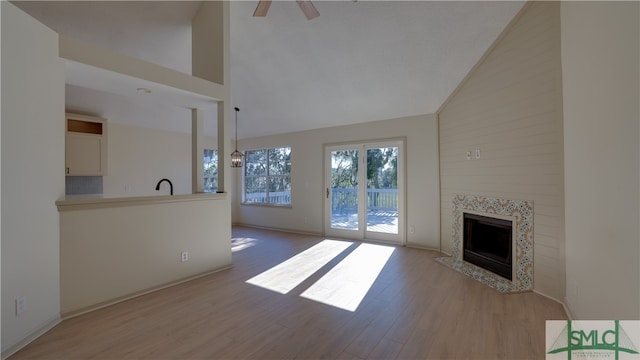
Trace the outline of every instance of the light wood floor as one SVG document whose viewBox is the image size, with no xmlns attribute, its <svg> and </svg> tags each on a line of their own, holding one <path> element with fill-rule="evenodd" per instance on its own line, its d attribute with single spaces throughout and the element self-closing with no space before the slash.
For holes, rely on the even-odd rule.
<svg viewBox="0 0 640 360">
<path fill-rule="evenodd" d="M 346 254 L 339 256 L 285 295 L 249 284 L 245 281 L 324 240 L 319 237 L 235 227 L 233 232 L 238 251 L 233 253 L 234 268 L 118 304 L 78 317 L 66 320 L 13 356 L 12 360 L 25 359 L 278 359 L 544 359 L 545 319 L 567 319 L 561 305 L 535 293 L 503 295 L 432 260 L 437 252 L 397 247 L 356 311 L 352 312 L 302 298 L 301 294 L 342 260 Z"/>
</svg>

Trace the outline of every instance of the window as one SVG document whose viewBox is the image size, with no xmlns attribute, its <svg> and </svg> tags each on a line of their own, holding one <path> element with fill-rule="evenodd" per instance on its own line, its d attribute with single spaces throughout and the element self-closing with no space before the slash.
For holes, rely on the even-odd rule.
<svg viewBox="0 0 640 360">
<path fill-rule="evenodd" d="M 209 149 L 204 149 L 204 192 L 216 192 L 218 188 L 218 155 L 217 150 Z"/>
<path fill-rule="evenodd" d="M 275 148 L 252 150 L 246 150 L 245 155 L 244 182 L 244 204 L 291 205 L 291 147 L 280 147 Z"/>
</svg>

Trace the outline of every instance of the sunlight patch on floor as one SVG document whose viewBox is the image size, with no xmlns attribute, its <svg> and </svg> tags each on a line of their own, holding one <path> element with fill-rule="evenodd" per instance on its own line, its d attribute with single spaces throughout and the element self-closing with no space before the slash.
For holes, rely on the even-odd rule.
<svg viewBox="0 0 640 360">
<path fill-rule="evenodd" d="M 231 243 L 231 251 L 234 252 L 240 251 L 253 246 L 257 245 L 260 241 L 256 239 L 252 238 L 232 238 Z"/>
<path fill-rule="evenodd" d="M 258 275 L 246 281 L 247 283 L 268 289 L 282 294 L 286 294 L 297 286 L 353 244 L 350 242 L 325 239 L 321 242 L 289 259 Z"/>
<path fill-rule="evenodd" d="M 394 247 L 370 244 L 362 244 L 302 294 L 303 297 L 353 312 L 357 309 L 360 303 L 365 296 L 394 251 Z"/>
</svg>

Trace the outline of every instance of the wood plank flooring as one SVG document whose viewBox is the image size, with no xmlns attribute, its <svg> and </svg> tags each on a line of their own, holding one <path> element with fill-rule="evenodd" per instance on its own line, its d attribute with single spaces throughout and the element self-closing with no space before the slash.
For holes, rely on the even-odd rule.
<svg viewBox="0 0 640 360">
<path fill-rule="evenodd" d="M 545 319 L 567 319 L 561 304 L 534 293 L 502 294 L 432 260 L 438 253 L 424 250 L 396 247 L 388 261 L 356 310 L 352 312 L 300 297 L 302 293 L 338 264 L 362 243 L 357 242 L 285 295 L 246 283 L 246 281 L 324 240 L 320 237 L 237 227 L 233 231 L 233 268 L 64 321 L 9 359 L 25 359 L 544 359 Z"/>
</svg>

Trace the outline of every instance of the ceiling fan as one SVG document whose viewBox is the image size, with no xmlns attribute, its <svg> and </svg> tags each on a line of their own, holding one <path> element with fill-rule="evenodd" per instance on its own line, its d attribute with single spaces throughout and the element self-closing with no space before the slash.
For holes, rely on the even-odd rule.
<svg viewBox="0 0 640 360">
<path fill-rule="evenodd" d="M 320 15 L 319 13 L 310 0 L 296 0 L 298 5 L 308 20 L 312 20 Z M 254 12 L 253 17 L 265 17 L 272 2 L 272 0 L 260 0 Z"/>
</svg>

